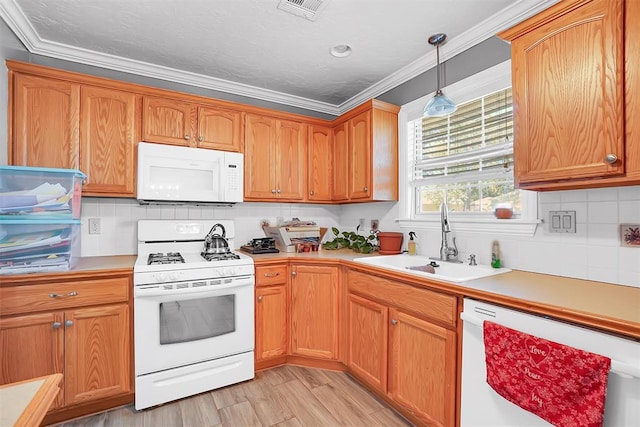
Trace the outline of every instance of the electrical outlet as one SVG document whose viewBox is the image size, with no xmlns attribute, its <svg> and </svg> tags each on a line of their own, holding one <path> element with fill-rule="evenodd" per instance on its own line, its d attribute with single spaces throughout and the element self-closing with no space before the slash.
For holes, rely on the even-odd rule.
<svg viewBox="0 0 640 427">
<path fill-rule="evenodd" d="M 379 226 L 379 220 L 375 219 L 372 219 L 371 222 L 371 230 L 373 231 L 377 231 Z"/>
<path fill-rule="evenodd" d="M 358 229 L 360 230 L 364 230 L 365 226 L 365 220 L 364 218 L 360 218 L 359 221 L 359 225 Z"/>
<path fill-rule="evenodd" d="M 89 230 L 89 234 L 101 234 L 101 225 L 100 218 L 89 218 L 88 221 Z"/>
</svg>

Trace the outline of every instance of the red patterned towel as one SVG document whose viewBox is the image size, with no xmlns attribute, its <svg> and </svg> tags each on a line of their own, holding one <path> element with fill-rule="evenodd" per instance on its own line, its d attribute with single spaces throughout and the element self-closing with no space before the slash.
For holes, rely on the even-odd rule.
<svg viewBox="0 0 640 427">
<path fill-rule="evenodd" d="M 550 341 L 502 326 L 489 321 L 484 321 L 484 339 L 487 375 L 487 383 L 501 396 L 558 427 L 581 426 L 602 426 L 603 420 L 608 374 L 611 362 L 609 358 Z"/>
</svg>

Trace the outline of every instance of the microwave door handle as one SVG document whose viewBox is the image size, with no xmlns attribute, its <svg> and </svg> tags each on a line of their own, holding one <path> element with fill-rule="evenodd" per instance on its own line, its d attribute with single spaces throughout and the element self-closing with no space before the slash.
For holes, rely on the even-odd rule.
<svg viewBox="0 0 640 427">
<path fill-rule="evenodd" d="M 193 288 L 170 289 L 166 290 L 162 289 L 162 285 L 160 285 L 149 288 L 135 287 L 135 296 L 138 297 L 163 296 L 176 295 L 184 295 L 209 292 L 215 292 L 223 290 L 238 288 L 253 285 L 253 281 L 244 279 L 225 284 L 219 285 L 205 286 Z"/>
</svg>

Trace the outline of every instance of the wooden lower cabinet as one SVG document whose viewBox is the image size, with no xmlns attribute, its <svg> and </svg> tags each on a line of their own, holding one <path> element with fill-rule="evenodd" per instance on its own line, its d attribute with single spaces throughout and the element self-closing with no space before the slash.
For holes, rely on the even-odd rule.
<svg viewBox="0 0 640 427">
<path fill-rule="evenodd" d="M 393 400 L 409 410 L 419 419 L 430 426 L 453 426 L 455 416 L 456 332 L 433 324 L 397 309 L 390 309 L 389 356 L 389 395 Z"/>
<path fill-rule="evenodd" d="M 456 311 L 457 297 L 429 290 L 417 288 L 407 284 L 349 269 L 346 276 L 347 296 L 347 367 L 354 376 L 393 403 L 413 421 L 420 425 L 446 427 L 455 425 L 457 354 Z"/>
<path fill-rule="evenodd" d="M 64 317 L 64 312 L 51 312 L 10 317 L 0 317 L 0 384 L 7 384 L 63 372 L 64 360 L 64 336 L 62 328 Z M 49 409 L 55 409 L 64 405 L 64 396 L 61 391 Z M 61 384 L 61 389 L 65 386 Z"/>
<path fill-rule="evenodd" d="M 388 340 L 388 308 L 383 305 L 349 293 L 348 298 L 348 331 L 348 354 L 347 365 L 350 370 L 369 385 L 383 393 L 387 392 Z"/>
<path fill-rule="evenodd" d="M 300 264 L 293 264 L 291 268 L 291 354 L 301 356 L 332 360 L 338 360 L 340 314 L 339 271 L 339 266 L 315 266 Z"/>
<path fill-rule="evenodd" d="M 257 287 L 256 292 L 255 312 L 256 316 L 255 320 L 256 324 L 255 358 L 256 362 L 286 356 L 288 349 L 288 338 L 289 334 L 288 319 L 288 307 L 287 284 L 273 286 Z"/>
<path fill-rule="evenodd" d="M 132 344 L 129 296 L 132 286 L 130 273 L 117 276 L 62 281 L 59 275 L 43 275 L 28 285 L 0 287 L 0 385 L 58 373 L 64 376 L 59 393 L 50 409 L 58 414 L 44 420 L 50 422 L 95 412 L 92 406 L 106 408 L 106 399 L 118 399 L 116 406 L 132 401 Z M 68 410 L 74 414 L 66 417 L 61 413 Z"/>
<path fill-rule="evenodd" d="M 289 279 L 287 262 L 255 266 L 255 279 L 256 283 L 255 296 L 255 365 L 258 370 L 284 363 L 289 351 Z"/>
<path fill-rule="evenodd" d="M 119 304 L 85 308 L 65 312 L 65 401 L 67 405 L 121 394 L 131 391 L 130 376 L 131 371 L 130 360 L 129 309 L 127 304 Z"/>
</svg>

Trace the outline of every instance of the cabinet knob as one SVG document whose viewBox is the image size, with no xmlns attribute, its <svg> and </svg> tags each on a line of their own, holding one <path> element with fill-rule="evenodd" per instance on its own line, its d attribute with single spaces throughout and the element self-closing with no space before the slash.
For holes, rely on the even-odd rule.
<svg viewBox="0 0 640 427">
<path fill-rule="evenodd" d="M 292 271 L 291 274 L 293 277 L 297 276 L 297 272 L 296 271 Z"/>
<path fill-rule="evenodd" d="M 52 325 L 53 329 L 57 329 L 60 328 L 61 324 L 60 322 L 54 322 Z"/>
<path fill-rule="evenodd" d="M 391 319 L 391 324 L 393 325 L 397 325 L 398 321 L 395 319 Z"/>
<path fill-rule="evenodd" d="M 606 155 L 605 159 L 606 163 L 611 165 L 617 162 L 618 158 L 616 154 L 610 153 Z"/>
<path fill-rule="evenodd" d="M 263 300 L 263 296 L 258 296 L 257 300 L 260 302 Z"/>
<path fill-rule="evenodd" d="M 203 140 L 204 142 L 204 137 L 203 136 L 199 136 L 198 139 L 198 141 L 202 142 Z"/>
<path fill-rule="evenodd" d="M 184 137 L 185 140 L 190 140 L 191 136 L 190 138 L 190 135 L 186 134 Z"/>
<path fill-rule="evenodd" d="M 65 323 L 65 327 L 71 327 L 73 325 L 73 321 L 71 320 L 66 320 Z"/>
<path fill-rule="evenodd" d="M 281 193 L 281 189 L 277 189 L 276 191 L 279 195 Z"/>
<path fill-rule="evenodd" d="M 309 195 L 310 193 L 310 196 L 313 196 L 315 194 L 314 191 L 310 191 Z"/>
<path fill-rule="evenodd" d="M 272 194 L 276 194 L 276 190 L 274 189 L 271 190 Z"/>
<path fill-rule="evenodd" d="M 368 191 L 368 187 L 365 186 L 363 189 L 363 191 L 367 192 Z"/>
<path fill-rule="evenodd" d="M 275 272 L 277 273 L 264 273 L 264 277 L 270 278 L 279 276 L 279 272 Z"/>
</svg>

